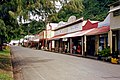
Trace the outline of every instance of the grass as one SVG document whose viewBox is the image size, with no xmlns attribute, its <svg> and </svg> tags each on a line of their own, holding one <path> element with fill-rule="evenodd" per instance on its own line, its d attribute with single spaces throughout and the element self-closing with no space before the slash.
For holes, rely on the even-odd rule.
<svg viewBox="0 0 120 80">
<path fill-rule="evenodd" d="M 8 47 L 2 51 L 0 51 L 0 80 L 13 80 L 12 76 L 13 74 L 12 75 L 12 70 L 11 65 L 12 67 L 11 63 L 10 50 L 10 48 Z"/>
</svg>

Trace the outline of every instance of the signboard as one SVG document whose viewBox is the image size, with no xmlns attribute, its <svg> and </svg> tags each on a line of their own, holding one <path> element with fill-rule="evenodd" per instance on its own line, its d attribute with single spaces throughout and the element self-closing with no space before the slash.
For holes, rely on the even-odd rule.
<svg viewBox="0 0 120 80">
<path fill-rule="evenodd" d="M 63 28 L 56 31 L 55 30 L 55 35 L 57 35 L 69 33 L 77 31 L 82 30 L 82 23 L 77 23 L 77 24 Z"/>
</svg>

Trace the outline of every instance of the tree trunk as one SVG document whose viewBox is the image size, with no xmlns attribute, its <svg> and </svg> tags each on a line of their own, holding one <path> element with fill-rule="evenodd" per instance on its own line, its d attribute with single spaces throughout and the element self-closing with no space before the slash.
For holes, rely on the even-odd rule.
<svg viewBox="0 0 120 80">
<path fill-rule="evenodd" d="M 2 51 L 2 45 L 0 43 L 0 51 Z"/>
<path fill-rule="evenodd" d="M 0 38 L 0 51 L 2 51 L 2 38 Z"/>
</svg>

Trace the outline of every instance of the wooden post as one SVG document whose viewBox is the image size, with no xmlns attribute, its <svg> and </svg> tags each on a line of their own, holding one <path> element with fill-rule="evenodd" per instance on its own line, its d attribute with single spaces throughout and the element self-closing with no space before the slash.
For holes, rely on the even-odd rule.
<svg viewBox="0 0 120 80">
<path fill-rule="evenodd" d="M 110 51 L 112 54 L 112 32 L 111 29 L 108 33 L 108 42 L 110 47 Z"/>
<path fill-rule="evenodd" d="M 86 49 L 87 51 L 86 46 L 86 34 L 84 37 L 84 52 L 85 54 L 84 55 L 86 56 Z"/>
<path fill-rule="evenodd" d="M 80 38 L 82 39 L 82 57 L 84 54 L 84 37 Z"/>
<path fill-rule="evenodd" d="M 115 35 L 115 51 L 117 51 L 117 35 Z"/>
<path fill-rule="evenodd" d="M 72 38 L 70 38 L 70 52 L 72 55 Z"/>
<path fill-rule="evenodd" d="M 96 54 L 98 54 L 99 42 L 99 36 L 96 36 L 95 43 L 95 50 Z"/>
</svg>

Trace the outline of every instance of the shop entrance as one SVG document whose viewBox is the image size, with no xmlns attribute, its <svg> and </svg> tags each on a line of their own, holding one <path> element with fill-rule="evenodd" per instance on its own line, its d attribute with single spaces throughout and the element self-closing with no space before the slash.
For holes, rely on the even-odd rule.
<svg viewBox="0 0 120 80">
<path fill-rule="evenodd" d="M 112 41 L 112 52 L 113 52 L 117 51 L 120 55 L 120 31 L 118 30 L 114 31 L 113 30 Z"/>
<path fill-rule="evenodd" d="M 88 36 L 87 39 L 87 55 L 94 56 L 95 52 L 95 36 Z"/>
<path fill-rule="evenodd" d="M 63 38 L 61 43 L 63 43 L 62 48 L 63 52 L 65 53 L 69 53 L 69 39 L 67 38 Z"/>
<path fill-rule="evenodd" d="M 72 53 L 75 54 L 81 54 L 82 56 L 82 44 L 81 37 L 76 37 L 72 39 L 73 44 L 72 45 Z"/>
</svg>

